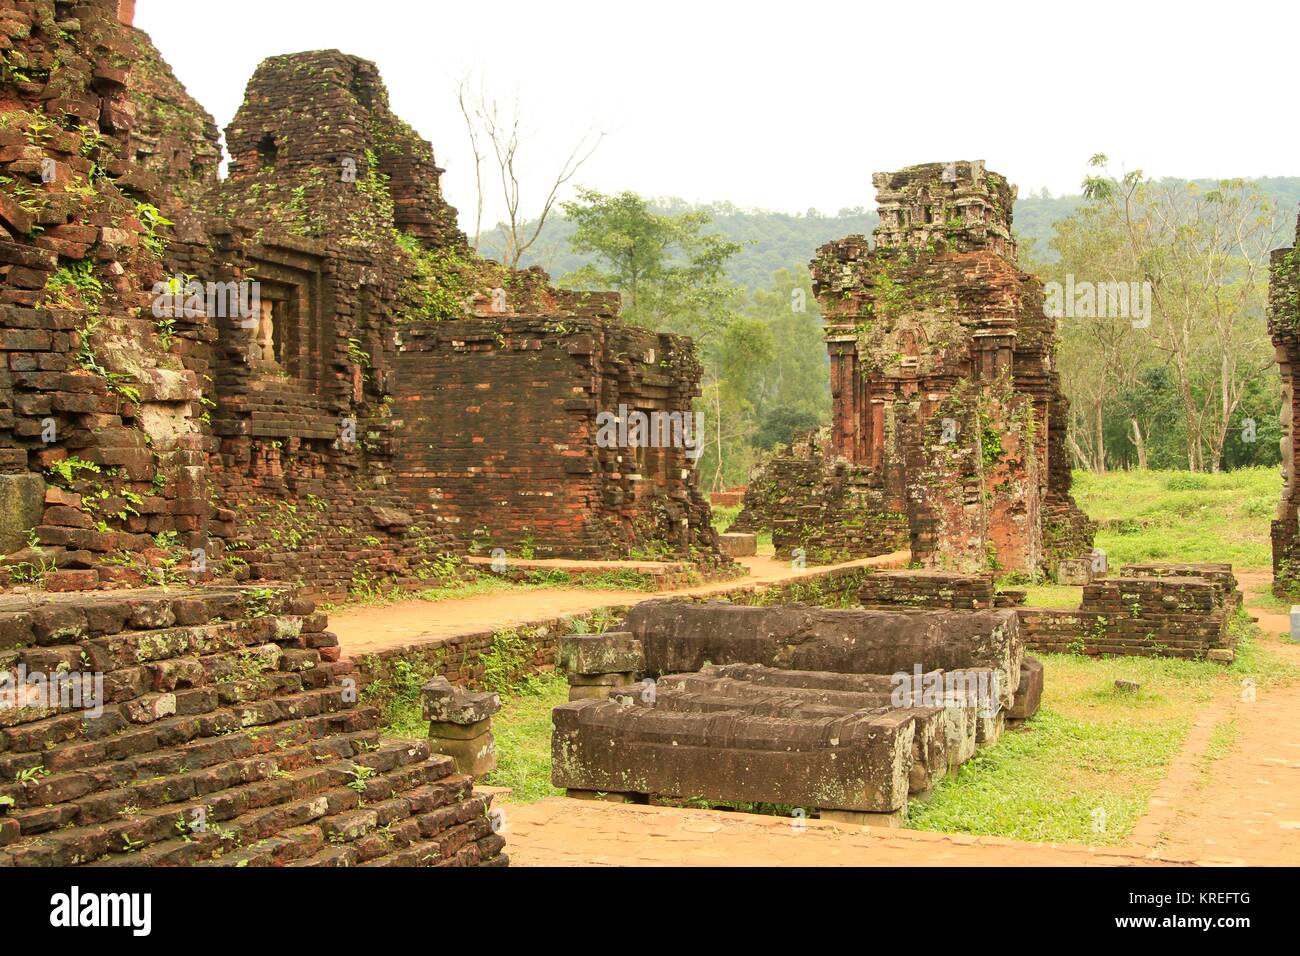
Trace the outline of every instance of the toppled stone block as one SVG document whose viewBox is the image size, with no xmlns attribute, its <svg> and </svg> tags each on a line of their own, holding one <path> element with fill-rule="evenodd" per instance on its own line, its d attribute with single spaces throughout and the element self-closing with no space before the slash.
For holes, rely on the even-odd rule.
<svg viewBox="0 0 1300 956">
<path fill-rule="evenodd" d="M 1090 584 L 1093 578 L 1092 563 L 1089 558 L 1069 558 L 1060 560 L 1057 567 L 1056 584 L 1067 586 L 1082 586 Z"/>
<path fill-rule="evenodd" d="M 571 675 L 586 675 L 632 673 L 640 672 L 645 669 L 645 655 L 641 643 L 630 632 L 618 631 L 599 634 L 571 634 L 561 638 L 558 652 L 557 667 Z"/>
<path fill-rule="evenodd" d="M 705 664 L 752 663 L 786 670 L 821 671 L 847 674 L 913 674 L 915 669 L 957 671 L 988 666 L 997 672 L 1001 706 L 1010 707 L 1019 679 L 1023 650 L 1016 611 L 1002 609 L 975 611 L 910 611 L 738 606 L 719 602 L 699 603 L 679 600 L 645 601 L 630 610 L 625 627 L 643 643 L 647 673 L 652 676 L 699 671 Z"/>
<path fill-rule="evenodd" d="M 1024 720 L 1033 716 L 1039 710 L 1044 683 L 1044 666 L 1036 658 L 1026 655 L 1021 663 L 1021 680 L 1011 707 L 1007 712 L 1008 719 Z"/>
<path fill-rule="evenodd" d="M 735 532 L 725 532 L 718 535 L 719 546 L 723 553 L 734 557 L 754 556 L 757 552 L 757 535 Z"/>
<path fill-rule="evenodd" d="M 1114 686 L 1117 692 L 1128 694 L 1135 694 L 1140 690 L 1141 686 L 1139 682 L 1127 679 L 1115 679 Z"/>
<path fill-rule="evenodd" d="M 0 474 L 0 554 L 9 554 L 27 546 L 29 532 L 42 521 L 46 488 L 44 479 L 40 474 Z"/>
<path fill-rule="evenodd" d="M 907 801 L 915 720 L 905 713 L 865 713 L 819 720 L 753 716 L 726 711 L 711 713 L 680 712 L 658 707 L 626 707 L 612 701 L 577 701 L 558 706 L 553 712 L 552 783 L 559 788 L 610 793 L 655 794 L 676 798 L 769 803 L 889 813 L 904 809 Z"/>
<path fill-rule="evenodd" d="M 501 708 L 499 694 L 487 692 L 473 692 L 461 687 L 453 685 L 444 677 L 434 677 L 422 687 L 423 716 L 430 721 L 468 725 L 487 720 Z"/>
</svg>

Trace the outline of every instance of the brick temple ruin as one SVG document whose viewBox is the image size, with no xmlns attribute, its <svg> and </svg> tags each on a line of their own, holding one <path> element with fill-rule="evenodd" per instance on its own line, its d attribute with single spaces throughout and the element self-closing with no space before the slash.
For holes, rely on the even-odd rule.
<svg viewBox="0 0 1300 956">
<path fill-rule="evenodd" d="M 916 564 L 952 570 L 1054 571 L 1056 562 L 1091 550 L 1092 525 L 1069 496 L 1071 476 L 1065 447 L 1067 407 L 1053 363 L 1055 321 L 1045 314 L 1041 281 L 1017 268 L 1011 226 L 1015 189 L 980 161 L 925 164 L 874 177 L 881 221 L 872 246 L 860 235 L 823 245 L 811 264 L 814 287 L 825 317 L 833 402 L 830 434 L 803 437 L 751 480 L 735 531 L 771 530 L 778 554 L 788 556 L 801 549 L 809 562 L 877 555 L 908 547 Z"/>
<path fill-rule="evenodd" d="M 601 412 L 689 414 L 701 372 L 691 340 L 624 326 L 616 295 L 557 290 L 537 271 L 513 272 L 473 254 L 442 197 L 432 148 L 390 110 L 374 64 L 333 51 L 272 57 L 259 66 L 227 134 L 229 175 L 218 179 L 219 141 L 211 117 L 188 96 L 145 36 L 119 20 L 116 3 L 24 3 L 3 20 L 15 69 L 5 91 L 0 170 L 15 186 L 0 197 L 3 242 L 0 317 L 6 361 L 0 374 L 0 543 L 22 576 L 40 575 L 50 590 L 140 583 L 174 565 L 189 579 L 272 579 L 306 584 L 333 596 L 383 581 L 410 583 L 443 577 L 449 556 L 474 551 L 586 558 L 654 555 L 724 566 L 689 447 L 599 442 Z"/>
<path fill-rule="evenodd" d="M 0 10 L 0 815 L 0 865 L 505 866 L 509 861 L 489 795 L 474 782 L 494 766 L 497 695 L 473 688 L 493 633 L 455 634 L 456 657 L 421 687 L 426 739 L 386 739 L 378 710 L 357 693 L 371 672 L 345 657 L 317 598 L 447 580 L 468 555 L 671 558 L 673 573 L 732 574 L 685 443 L 600 438 L 605 415 L 689 416 L 702 371 L 691 340 L 624 325 L 617 295 L 558 290 L 540 270 L 513 271 L 477 256 L 457 227 L 431 147 L 394 113 L 374 64 L 333 50 L 272 57 L 258 67 L 226 135 L 227 175 L 215 122 L 185 91 L 147 36 L 132 27 L 132 0 L 15 0 Z M 1010 230 L 1012 187 L 978 162 L 916 167 L 876 179 L 883 217 L 874 249 L 858 236 L 823 247 L 813 265 L 832 358 L 836 421 L 826 441 L 806 440 L 751 487 L 742 520 L 771 527 L 782 555 L 802 547 L 813 560 L 910 548 L 921 569 L 889 575 L 835 568 L 808 591 L 775 592 L 777 606 L 659 601 L 635 607 L 615 631 L 581 636 L 547 624 L 531 663 L 559 662 L 572 698 L 554 712 L 554 782 L 576 796 L 797 805 L 830 818 L 899 825 L 909 803 L 1040 706 L 1044 670 L 1025 649 L 1062 650 L 1103 619 L 1115 626 L 1083 653 L 1231 653 L 1223 625 L 1237 595 L 1229 568 L 1154 566 L 1088 585 L 1080 612 L 1034 612 L 993 587 L 992 568 L 1034 571 L 1088 551 L 1092 527 L 1070 500 L 1061 399 L 1039 283 L 1016 268 Z M 812 592 L 837 607 L 787 606 Z"/>
<path fill-rule="evenodd" d="M 1274 345 L 1282 383 L 1281 418 L 1282 422 L 1281 459 L 1283 487 L 1277 514 L 1271 528 L 1274 591 L 1281 597 L 1300 596 L 1300 524 L 1297 516 L 1300 509 L 1299 454 L 1294 431 L 1300 409 L 1300 391 L 1297 387 L 1297 378 L 1300 374 L 1300 252 L 1300 219 L 1298 219 L 1295 245 L 1272 252 L 1268 310 L 1268 326 Z"/>
<path fill-rule="evenodd" d="M 0 865 L 505 865 L 504 843 L 473 780 L 491 765 L 490 702 L 460 688 L 425 687 L 428 741 L 382 739 L 377 708 L 358 702 L 358 677 L 312 598 L 447 580 L 469 553 L 615 558 L 640 555 L 730 574 L 697 482 L 694 449 L 680 443 L 599 441 L 601 414 L 689 416 L 702 372 L 690 339 L 625 326 L 616 295 L 555 290 L 539 270 L 515 272 L 475 255 L 443 198 L 432 148 L 391 111 L 375 65 L 333 50 L 273 57 L 260 64 L 225 138 L 231 161 L 223 179 L 217 126 L 176 79 L 123 0 L 19 0 L 0 9 L 0 547 L 0 847 Z"/>
</svg>

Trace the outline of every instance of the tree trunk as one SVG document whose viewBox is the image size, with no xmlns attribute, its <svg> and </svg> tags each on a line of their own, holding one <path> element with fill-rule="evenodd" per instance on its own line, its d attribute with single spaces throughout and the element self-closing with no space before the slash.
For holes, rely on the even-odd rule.
<svg viewBox="0 0 1300 956">
<path fill-rule="evenodd" d="M 1138 420 L 1135 418 L 1131 418 L 1131 423 L 1133 435 L 1133 439 L 1137 453 L 1138 459 L 1138 468 L 1145 470 L 1148 468 L 1148 460 L 1145 442 Z"/>
<path fill-rule="evenodd" d="M 1098 398 L 1094 404 L 1094 433 L 1095 437 L 1094 448 L 1094 454 L 1095 458 L 1094 469 L 1098 474 L 1106 473 L 1103 402 Z"/>
</svg>

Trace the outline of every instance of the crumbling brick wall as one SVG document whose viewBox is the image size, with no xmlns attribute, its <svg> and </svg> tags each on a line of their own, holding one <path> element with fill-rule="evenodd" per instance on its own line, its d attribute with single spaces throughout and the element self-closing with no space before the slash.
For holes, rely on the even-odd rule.
<svg viewBox="0 0 1300 956">
<path fill-rule="evenodd" d="M 1235 580 L 1229 571 L 1226 579 L 1212 568 L 1210 578 L 1133 567 L 1131 577 L 1105 578 L 1084 586 L 1082 603 L 1078 611 L 1020 607 L 1018 612 L 1028 648 L 1041 651 L 1093 655 L 1163 656 L 1230 662 L 1235 654 L 1235 637 L 1228 624 L 1236 599 Z M 1194 565 L 1185 569 L 1195 573 Z"/>
<path fill-rule="evenodd" d="M 1052 367 L 1054 323 L 1043 311 L 1041 284 L 1016 268 L 1010 228 L 1014 188 L 980 162 L 921 165 L 875 177 L 882 218 L 874 248 L 861 236 L 822 246 L 812 264 L 814 287 L 826 318 L 833 401 L 832 426 L 823 480 L 810 479 L 808 488 L 772 526 L 814 503 L 822 515 L 798 528 L 805 551 L 847 557 L 885 553 L 894 539 L 899 515 L 905 515 L 914 561 L 962 571 L 1051 569 L 1061 552 L 1091 543 L 1090 525 L 1071 501 L 1058 379 Z M 844 498 L 847 507 L 838 511 L 827 491 L 846 481 L 873 493 Z M 882 534 L 865 533 L 846 543 L 835 529 L 845 522 L 881 526 Z M 790 470 L 784 460 L 772 462 L 771 471 Z M 750 484 L 766 485 L 762 475 Z"/>
<path fill-rule="evenodd" d="M 1284 597 L 1300 595 L 1300 527 L 1297 520 L 1297 509 L 1300 504 L 1300 484 L 1297 480 L 1298 451 L 1294 436 L 1294 427 L 1300 407 L 1300 391 L 1295 387 L 1300 371 L 1300 254 L 1300 240 L 1293 246 L 1272 252 L 1268 313 L 1268 325 L 1273 341 L 1282 382 L 1281 418 L 1282 422 L 1281 454 L 1283 487 L 1277 513 L 1271 527 L 1274 591 Z M 1300 218 L 1298 218 L 1296 236 L 1300 239 Z"/>
<path fill-rule="evenodd" d="M 329 596 L 446 577 L 468 542 L 407 500 L 394 465 L 406 441 L 397 407 L 402 328 L 479 316 L 484 329 L 495 319 L 497 293 L 510 298 L 510 312 L 550 322 L 556 342 L 573 343 L 561 320 L 572 313 L 538 271 L 512 272 L 472 254 L 441 194 L 432 148 L 391 112 L 374 64 L 332 50 L 271 58 L 261 65 L 229 130 L 230 176 L 216 181 L 216 126 L 179 85 L 146 37 L 118 20 L 116 3 L 79 4 L 76 22 L 60 20 L 70 5 L 39 1 L 0 16 L 0 30 L 27 66 L 20 80 L 6 84 L 0 160 L 11 184 L 0 192 L 0 349 L 0 535 L 15 580 L 68 589 L 190 577 L 274 578 L 304 583 Z M 602 555 L 667 544 L 679 555 L 721 561 L 689 459 L 665 454 L 648 480 L 635 479 L 603 451 L 592 458 Z M 591 414 L 608 398 L 658 408 L 687 408 L 698 387 L 699 368 L 689 341 L 623 329 L 610 309 Z M 595 535 L 574 533 L 581 516 L 542 508 L 535 524 L 555 530 L 554 553 L 593 553 Z M 576 456 L 538 442 L 522 466 L 540 472 Z M 411 465 L 410 474 L 455 469 L 462 453 Z M 618 355 L 656 348 L 664 355 L 645 370 Z M 454 360 L 472 366 L 488 356 L 461 351 Z M 494 534 L 516 541 L 528 530 L 509 526 Z M 566 471 L 573 487 L 594 480 Z"/>
<path fill-rule="evenodd" d="M 703 444 L 690 407 L 701 372 L 689 340 L 621 325 L 616 294 L 556 293 L 542 313 L 494 313 L 488 317 L 403 326 L 397 361 L 396 413 L 402 421 L 397 483 L 416 509 L 478 554 L 499 548 L 511 555 L 605 557 L 695 554 L 705 561 L 716 560 L 717 543 L 693 465 Z M 689 428 L 693 450 L 674 442 L 671 430 L 637 447 L 601 441 L 601 415 L 618 417 L 622 408 L 626 418 L 638 412 Z"/>
<path fill-rule="evenodd" d="M 162 276 L 166 222 L 183 206 L 153 162 L 165 139 L 151 124 L 160 114 L 131 96 L 132 78 L 140 75 L 147 100 L 190 115 L 196 135 L 186 173 L 192 186 L 215 174 L 215 135 L 210 118 L 187 97 L 143 36 L 118 22 L 116 3 L 57 3 L 41 0 L 0 10 L 6 72 L 0 103 L 0 322 L 0 464 L 4 489 L 3 544 L 18 581 L 42 580 L 53 590 L 133 580 L 133 572 L 106 560 L 150 552 L 161 535 L 182 548 L 204 548 L 209 507 L 199 412 L 202 384 L 184 357 L 209 336 L 202 319 L 162 330 L 150 316 L 151 288 Z"/>
</svg>

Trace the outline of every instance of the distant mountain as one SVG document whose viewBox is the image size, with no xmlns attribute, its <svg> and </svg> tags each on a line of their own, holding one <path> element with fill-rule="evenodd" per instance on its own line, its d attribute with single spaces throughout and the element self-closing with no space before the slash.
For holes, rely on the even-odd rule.
<svg viewBox="0 0 1300 956">
<path fill-rule="evenodd" d="M 826 215 L 812 209 L 802 215 L 743 208 L 724 202 L 694 206 L 678 199 L 655 200 L 656 212 L 678 213 L 700 208 L 712 214 L 715 231 L 746 246 L 733 260 L 728 271 L 732 280 L 750 290 L 766 287 L 774 271 L 797 264 L 807 264 L 821 244 L 853 234 L 870 235 L 878 223 L 877 213 L 860 207 Z M 1024 250 L 1045 261 L 1056 259 L 1050 245 L 1054 224 L 1077 210 L 1084 202 L 1082 195 L 1052 196 L 1046 191 L 1018 198 L 1014 211 L 1014 229 Z M 574 229 L 571 223 L 558 215 L 549 220 L 533 249 L 523 259 L 524 266 L 539 265 L 555 279 L 588 263 L 589 257 L 573 254 L 566 241 Z M 1262 192 L 1275 204 L 1280 246 L 1291 244 L 1300 200 L 1300 176 L 1296 177 L 1266 177 L 1256 180 Z M 480 250 L 490 258 L 500 258 L 504 245 L 501 227 L 484 234 Z M 1213 185 L 1213 180 L 1196 180 L 1207 188 Z"/>
</svg>

